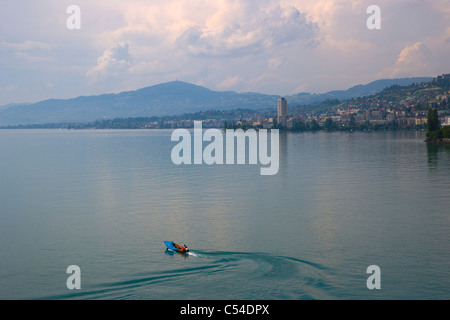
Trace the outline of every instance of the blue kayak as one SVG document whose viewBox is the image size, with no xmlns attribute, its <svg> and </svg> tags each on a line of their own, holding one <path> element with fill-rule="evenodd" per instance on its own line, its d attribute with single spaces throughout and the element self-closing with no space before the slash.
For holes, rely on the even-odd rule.
<svg viewBox="0 0 450 320">
<path fill-rule="evenodd" d="M 186 253 L 190 251 L 189 250 L 186 245 L 182 246 L 175 243 L 171 241 L 164 241 L 167 248 L 167 249 L 178 252 L 182 253 Z"/>
</svg>

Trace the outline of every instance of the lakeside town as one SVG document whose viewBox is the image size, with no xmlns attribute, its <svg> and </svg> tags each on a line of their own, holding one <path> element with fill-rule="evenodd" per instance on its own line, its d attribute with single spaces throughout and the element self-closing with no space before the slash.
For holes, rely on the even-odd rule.
<svg viewBox="0 0 450 320">
<path fill-rule="evenodd" d="M 143 128 L 192 128 L 194 120 L 202 120 L 204 128 L 255 128 L 270 129 L 275 128 L 295 131 L 316 130 L 354 130 L 399 129 L 426 129 L 428 108 L 435 108 L 438 112 L 438 118 L 441 126 L 450 126 L 450 73 L 437 77 L 432 81 L 403 87 L 395 85 L 384 90 L 380 93 L 371 96 L 351 99 L 343 102 L 326 100 L 321 105 L 311 106 L 294 106 L 290 108 L 285 98 L 279 98 L 275 110 L 253 110 L 213 111 L 187 115 L 183 117 L 161 118 L 143 123 Z"/>
<path fill-rule="evenodd" d="M 343 101 L 336 99 L 328 99 L 319 103 L 307 105 L 289 105 L 289 101 L 282 97 L 278 99 L 277 104 L 268 109 L 249 109 L 215 110 L 184 114 L 175 116 L 161 116 L 106 119 L 85 123 L 56 123 L 20 126 L 9 126 L 5 128 L 51 128 L 74 129 L 163 129 L 192 128 L 195 121 L 202 121 L 204 128 L 259 129 L 275 129 L 295 131 L 306 131 L 323 130 L 327 131 L 344 130 L 395 130 L 399 129 L 420 130 L 427 128 L 427 113 L 430 108 L 437 110 L 437 115 L 440 126 L 450 126 L 450 74 L 443 74 L 428 82 L 417 83 L 407 86 L 393 85 L 374 95 L 354 98 Z"/>
</svg>

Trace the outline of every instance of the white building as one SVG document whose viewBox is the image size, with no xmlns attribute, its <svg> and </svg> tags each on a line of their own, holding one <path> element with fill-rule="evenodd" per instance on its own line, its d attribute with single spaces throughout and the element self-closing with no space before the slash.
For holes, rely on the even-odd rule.
<svg viewBox="0 0 450 320">
<path fill-rule="evenodd" d="M 445 122 L 442 123 L 442 126 L 450 126 L 450 116 L 448 116 L 445 118 Z"/>
</svg>

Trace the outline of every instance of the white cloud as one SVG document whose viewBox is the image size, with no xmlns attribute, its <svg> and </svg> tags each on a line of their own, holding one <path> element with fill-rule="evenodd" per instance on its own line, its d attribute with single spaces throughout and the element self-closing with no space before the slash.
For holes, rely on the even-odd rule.
<svg viewBox="0 0 450 320">
<path fill-rule="evenodd" d="M 394 65 L 392 69 L 392 77 L 407 77 L 420 75 L 427 76 L 432 75 L 430 76 L 436 75 L 432 73 L 435 69 L 433 53 L 431 51 L 426 45 L 420 42 L 418 42 L 404 48 L 400 53 L 397 60 Z"/>
<path fill-rule="evenodd" d="M 66 29 L 66 3 L 49 0 L 36 1 L 24 0 L 26 6 L 7 1 L 0 12 L 0 68 L 0 87 L 4 88 L 13 83 L 28 89 L 29 97 L 22 97 L 14 90 L 0 96 L 0 105 L 25 99 L 29 101 L 50 98 L 57 92 L 61 96 L 70 97 L 76 94 L 95 94 L 145 86 L 178 79 L 222 90 L 251 91 L 276 94 L 290 94 L 297 90 L 317 92 L 340 89 L 386 77 L 431 75 L 450 72 L 450 7 L 447 0 L 378 0 L 375 4 L 381 7 L 382 29 L 374 31 L 366 28 L 367 7 L 373 3 L 369 0 L 171 0 L 159 1 L 137 0 L 78 0 L 82 15 L 82 29 L 75 32 Z M 55 88 L 45 87 L 45 83 L 56 83 Z"/>
<path fill-rule="evenodd" d="M 207 56 L 250 55 L 257 54 L 264 50 L 269 50 L 290 42 L 301 42 L 303 46 L 316 44 L 315 34 L 317 27 L 314 23 L 308 22 L 305 15 L 299 12 L 296 8 L 291 6 L 283 8 L 279 6 L 263 7 L 241 3 L 240 12 L 223 12 L 221 17 L 215 19 L 216 24 L 212 26 L 206 23 L 202 26 L 196 25 L 185 30 L 176 41 L 178 47 L 190 54 Z"/>
<path fill-rule="evenodd" d="M 4 87 L 0 88 L 0 91 L 13 91 L 18 89 L 19 87 L 17 85 L 11 84 L 12 85 L 8 85 Z"/>
<path fill-rule="evenodd" d="M 127 42 L 123 43 L 118 43 L 105 50 L 102 56 L 99 57 L 97 61 L 97 65 L 86 73 L 86 75 L 89 80 L 94 82 L 114 78 L 120 76 L 130 68 L 133 64 L 133 60 L 129 52 L 129 46 Z"/>
<path fill-rule="evenodd" d="M 284 60 L 282 57 L 272 57 L 274 58 L 269 58 L 267 62 L 268 68 L 271 69 L 275 70 L 279 68 L 283 64 Z"/>
<path fill-rule="evenodd" d="M 10 59 L 15 57 L 20 58 L 21 62 L 38 63 L 44 61 L 48 61 L 52 60 L 48 53 L 57 46 L 46 43 L 38 41 L 26 40 L 22 42 L 5 42 L 7 41 L 0 42 L 0 51 L 5 51 L 5 57 L 9 57 Z"/>
<path fill-rule="evenodd" d="M 239 75 L 235 75 L 227 78 L 221 82 L 216 86 L 217 89 L 222 90 L 234 90 L 238 88 L 244 83 L 244 80 Z"/>
<path fill-rule="evenodd" d="M 0 45 L 11 48 L 15 50 L 20 52 L 34 50 L 39 49 L 44 50 L 48 50 L 52 48 L 53 46 L 47 43 L 36 41 L 29 40 L 25 40 L 25 41 L 19 43 L 1 42 Z"/>
</svg>

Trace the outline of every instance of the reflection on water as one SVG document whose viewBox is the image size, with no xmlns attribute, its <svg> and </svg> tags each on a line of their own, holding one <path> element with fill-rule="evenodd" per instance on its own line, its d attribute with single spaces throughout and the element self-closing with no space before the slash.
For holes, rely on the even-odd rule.
<svg viewBox="0 0 450 320">
<path fill-rule="evenodd" d="M 428 162 L 430 169 L 435 168 L 438 164 L 440 153 L 447 152 L 447 157 L 450 152 L 450 144 L 427 143 L 426 143 L 427 150 Z M 443 156 L 445 156 L 444 153 Z"/>
<path fill-rule="evenodd" d="M 426 143 L 428 159 L 428 163 L 430 167 L 430 168 L 434 168 L 437 164 L 438 157 L 438 153 L 440 148 L 438 144 L 434 143 Z"/>
<path fill-rule="evenodd" d="M 288 162 L 288 139 L 289 133 L 281 131 L 279 137 L 279 155 L 280 169 L 282 173 L 283 169 L 282 168 L 287 166 Z"/>
<path fill-rule="evenodd" d="M 260 165 L 174 165 L 171 160 L 171 130 L 94 130 L 72 131 L 40 130 L 7 130 L 0 132 L 0 286 L 0 298 L 115 299 L 359 299 L 449 299 L 450 221 L 448 214 L 448 191 L 450 187 L 450 148 L 431 146 L 423 142 L 423 132 L 280 133 L 280 170 L 276 176 L 260 176 Z M 67 292 L 65 268 L 73 263 L 81 267 L 82 292 Z M 382 290 L 374 292 L 366 288 L 367 266 L 380 265 L 382 276 Z M 186 243 L 192 251 L 188 256 L 165 252 L 165 239 Z"/>
</svg>

